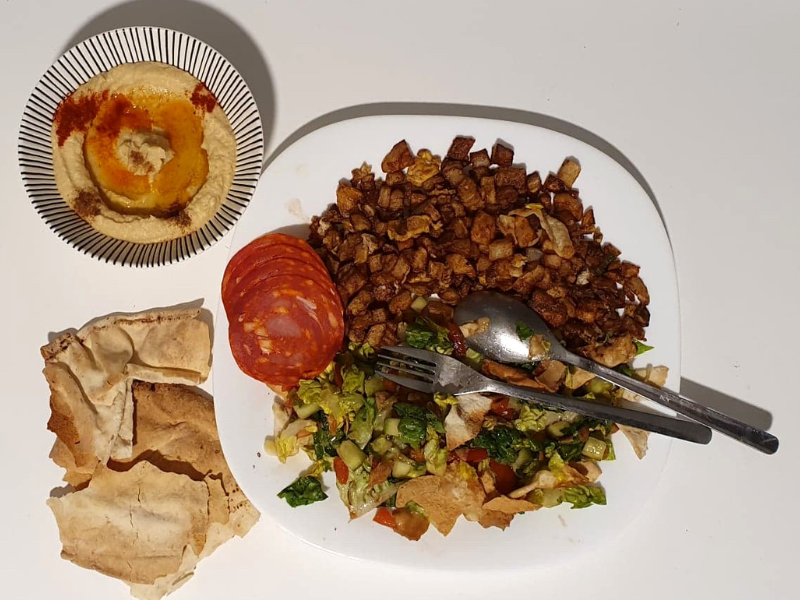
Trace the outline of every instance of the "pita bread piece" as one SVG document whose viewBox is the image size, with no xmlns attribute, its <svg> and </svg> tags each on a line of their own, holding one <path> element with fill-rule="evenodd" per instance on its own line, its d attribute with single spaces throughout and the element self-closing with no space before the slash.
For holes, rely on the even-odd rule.
<svg viewBox="0 0 800 600">
<path fill-rule="evenodd" d="M 130 316 L 108 317 L 86 326 L 76 334 L 66 333 L 41 349 L 45 362 L 44 374 L 51 388 L 51 418 L 48 425 L 73 455 L 76 467 L 84 472 L 91 472 L 98 463 L 103 464 L 110 458 L 122 459 L 131 457 L 133 433 L 133 404 L 131 383 L 134 378 L 146 380 L 196 384 L 207 379 L 210 368 L 210 332 L 207 324 L 198 319 L 200 309 L 146 312 Z"/>
<path fill-rule="evenodd" d="M 184 474 L 197 481 L 210 478 L 219 480 L 224 491 L 226 506 L 224 524 L 230 519 L 231 535 L 244 536 L 260 517 L 258 512 L 247 499 L 236 482 L 223 455 L 215 419 L 213 400 L 186 386 L 173 384 L 148 383 L 136 381 L 131 384 L 135 407 L 134 416 L 135 442 L 132 453 L 134 458 L 126 462 L 112 463 L 113 468 L 122 468 L 145 459 L 165 470 Z"/>
<path fill-rule="evenodd" d="M 187 548 L 197 555 L 204 549 L 209 523 L 209 490 L 204 482 L 196 482 L 183 475 L 164 472 L 147 462 L 140 462 L 127 472 L 116 472 L 104 467 L 98 468 L 87 488 L 47 502 L 56 517 L 62 543 L 62 557 L 79 565 L 128 582 L 151 584 L 160 578 L 178 571 Z"/>
</svg>

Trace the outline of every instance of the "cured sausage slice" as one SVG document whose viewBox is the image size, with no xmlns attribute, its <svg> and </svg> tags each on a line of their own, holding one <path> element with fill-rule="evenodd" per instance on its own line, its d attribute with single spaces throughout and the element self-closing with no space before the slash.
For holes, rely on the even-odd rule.
<svg viewBox="0 0 800 600">
<path fill-rule="evenodd" d="M 227 265 L 222 285 L 223 292 L 230 283 L 232 276 L 241 277 L 245 275 L 249 266 L 254 264 L 263 257 L 270 256 L 276 258 L 280 256 L 286 256 L 295 258 L 299 260 L 306 260 L 315 265 L 323 272 L 328 273 L 325 265 L 310 245 L 302 239 L 280 233 L 275 233 L 262 236 L 252 241 L 236 253 L 231 259 Z"/>
<path fill-rule="evenodd" d="M 338 299 L 338 294 L 327 272 L 323 272 L 312 263 L 305 260 L 283 256 L 275 258 L 270 256 L 259 256 L 252 266 L 248 264 L 245 275 L 239 276 L 236 271 L 246 271 L 237 267 L 233 272 L 227 284 L 223 289 L 222 300 L 226 310 L 226 314 L 230 317 L 233 308 L 252 290 L 271 278 L 287 275 L 293 275 L 313 281 L 328 293 Z"/>
<path fill-rule="evenodd" d="M 229 326 L 229 341 L 233 355 L 240 369 L 248 375 L 266 384 L 294 387 L 300 379 L 313 378 L 327 367 L 341 347 L 344 331 L 342 308 L 337 298 L 316 282 L 297 275 L 278 275 L 262 281 L 250 289 L 232 308 Z"/>
</svg>

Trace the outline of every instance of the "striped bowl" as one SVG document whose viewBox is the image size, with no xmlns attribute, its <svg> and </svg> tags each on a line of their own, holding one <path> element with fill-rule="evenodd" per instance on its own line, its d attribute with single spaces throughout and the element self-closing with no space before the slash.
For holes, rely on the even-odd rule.
<svg viewBox="0 0 800 600">
<path fill-rule="evenodd" d="M 34 208 L 55 233 L 73 247 L 96 258 L 115 264 L 142 267 L 159 266 L 176 262 L 205 250 L 225 235 L 234 225 L 246 208 L 261 175 L 264 149 L 263 129 L 257 105 L 249 88 L 241 76 L 225 57 L 203 42 L 184 33 L 157 27 L 132 27 L 108 31 L 87 39 L 65 52 L 43 75 L 27 102 L 20 126 L 18 152 L 23 181 Z M 69 207 L 60 195 L 54 177 L 51 138 L 52 119 L 61 100 L 89 79 L 118 65 L 143 61 L 163 62 L 186 71 L 205 84 L 214 95 L 230 121 L 237 143 L 236 169 L 231 189 L 217 213 L 200 229 L 189 235 L 165 242 L 146 244 L 124 241 L 99 233 Z"/>
</svg>

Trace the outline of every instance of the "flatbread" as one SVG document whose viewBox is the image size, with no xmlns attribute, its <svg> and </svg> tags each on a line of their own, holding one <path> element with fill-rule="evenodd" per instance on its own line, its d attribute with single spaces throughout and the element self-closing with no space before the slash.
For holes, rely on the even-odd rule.
<svg viewBox="0 0 800 600">
<path fill-rule="evenodd" d="M 223 455 L 216 426 L 213 400 L 186 386 L 170 384 L 156 384 L 136 381 L 131 385 L 135 408 L 133 421 L 136 437 L 131 460 L 111 463 L 113 468 L 124 469 L 141 460 L 147 460 L 163 469 L 185 474 L 195 480 L 210 478 L 218 479 L 223 488 L 231 521 L 232 534 L 243 536 L 259 518 L 259 513 L 246 498 L 232 475 Z"/>
<path fill-rule="evenodd" d="M 164 472 L 147 462 L 140 462 L 128 471 L 120 473 L 100 466 L 95 473 L 87 488 L 47 502 L 56 518 L 63 547 L 62 557 L 79 565 L 129 582 L 151 584 L 161 577 L 179 571 L 186 547 L 198 554 L 204 549 L 209 523 L 209 491 L 205 482 L 197 482 L 184 475 Z"/>
<path fill-rule="evenodd" d="M 48 426 L 72 454 L 77 469 L 90 472 L 99 464 L 105 464 L 109 458 L 120 460 L 132 457 L 133 435 L 133 402 L 131 384 L 134 379 L 158 382 L 197 384 L 205 380 L 210 372 L 210 331 L 208 325 L 198 318 L 201 309 L 156 311 L 126 316 L 107 317 L 85 327 L 76 333 L 65 333 L 41 349 L 45 364 L 44 374 L 51 388 L 51 417 Z"/>
</svg>

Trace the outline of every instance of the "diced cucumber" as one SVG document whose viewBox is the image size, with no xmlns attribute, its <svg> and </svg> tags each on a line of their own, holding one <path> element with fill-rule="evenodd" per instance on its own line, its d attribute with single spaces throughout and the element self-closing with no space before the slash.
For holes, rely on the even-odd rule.
<svg viewBox="0 0 800 600">
<path fill-rule="evenodd" d="M 531 450 L 527 448 L 522 448 L 519 452 L 517 458 L 512 467 L 515 471 L 519 469 L 533 459 L 533 454 Z"/>
<path fill-rule="evenodd" d="M 384 436 L 380 436 L 374 440 L 371 444 L 372 448 L 377 454 L 382 456 L 387 453 L 392 446 L 391 442 Z"/>
<path fill-rule="evenodd" d="M 607 444 L 603 441 L 593 437 L 589 437 L 584 446 L 582 452 L 583 455 L 594 460 L 602 460 L 607 448 Z"/>
<path fill-rule="evenodd" d="M 356 444 L 349 440 L 343 440 L 337 449 L 338 455 L 345 463 L 350 470 L 355 470 L 362 464 L 367 457 L 365 453 L 360 450 Z"/>
<path fill-rule="evenodd" d="M 428 301 L 424 296 L 419 296 L 415 298 L 410 307 L 417 312 L 422 311 L 427 305 Z"/>
<path fill-rule="evenodd" d="M 589 393 L 592 393 L 596 395 L 599 395 L 613 391 L 613 384 L 602 379 L 598 377 L 595 377 L 587 382 L 586 387 Z"/>
<path fill-rule="evenodd" d="M 392 476 L 396 478 L 404 478 L 408 477 L 412 470 L 414 465 L 411 463 L 401 459 L 397 459 L 394 463 L 392 471 Z"/>
<path fill-rule="evenodd" d="M 399 428 L 400 418 L 388 418 L 384 423 L 384 433 L 388 436 L 399 436 Z"/>
<path fill-rule="evenodd" d="M 571 423 L 564 421 L 558 421 L 549 425 L 546 428 L 548 435 L 555 439 L 563 437 L 571 427 Z"/>
<path fill-rule="evenodd" d="M 297 415 L 300 419 L 305 419 L 309 417 L 318 411 L 320 407 L 318 403 L 312 403 L 310 404 L 304 404 L 294 405 L 294 410 Z"/>
</svg>

